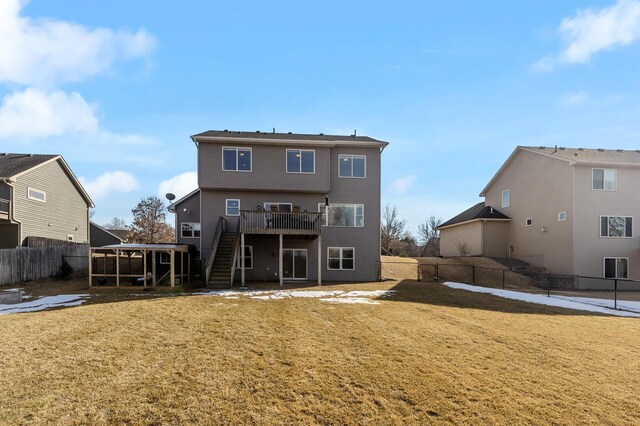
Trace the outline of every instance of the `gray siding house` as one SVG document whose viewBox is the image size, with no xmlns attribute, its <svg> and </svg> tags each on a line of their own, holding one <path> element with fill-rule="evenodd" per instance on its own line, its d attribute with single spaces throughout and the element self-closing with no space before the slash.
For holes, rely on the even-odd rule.
<svg viewBox="0 0 640 426">
<path fill-rule="evenodd" d="M 109 245 L 122 244 L 123 242 L 122 238 L 111 230 L 103 227 L 93 222 L 90 222 L 90 243 L 91 247 L 101 247 Z"/>
<path fill-rule="evenodd" d="M 94 204 L 63 158 L 57 155 L 13 154 L 0 154 L 0 248 L 13 248 L 21 245 L 26 237 L 34 236 L 85 243 L 89 243 L 89 210 Z"/>
<path fill-rule="evenodd" d="M 362 136 L 347 136 L 225 131 L 208 131 L 191 137 L 198 150 L 198 190 L 172 204 L 171 208 L 176 214 L 176 228 L 179 232 L 178 241 L 182 243 L 196 243 L 200 249 L 208 282 L 218 284 L 251 281 L 371 281 L 376 279 L 380 250 L 380 189 L 381 153 L 389 143 Z"/>
</svg>

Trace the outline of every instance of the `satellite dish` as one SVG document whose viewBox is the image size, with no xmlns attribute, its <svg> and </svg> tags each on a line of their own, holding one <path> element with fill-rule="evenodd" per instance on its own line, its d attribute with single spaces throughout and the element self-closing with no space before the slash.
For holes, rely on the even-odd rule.
<svg viewBox="0 0 640 426">
<path fill-rule="evenodd" d="M 168 193 L 164 196 L 170 201 L 172 201 L 177 197 L 172 193 Z"/>
</svg>

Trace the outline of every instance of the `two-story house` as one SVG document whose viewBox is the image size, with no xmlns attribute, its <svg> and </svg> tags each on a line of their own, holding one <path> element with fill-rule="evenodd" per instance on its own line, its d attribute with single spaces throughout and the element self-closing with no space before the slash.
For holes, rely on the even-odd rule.
<svg viewBox="0 0 640 426">
<path fill-rule="evenodd" d="M 441 255 L 457 257 L 464 242 L 472 255 L 518 258 L 545 268 L 552 273 L 598 277 L 640 279 L 640 239 L 634 227 L 634 213 L 640 209 L 640 196 L 638 192 L 640 181 L 640 151 L 571 148 L 525 147 L 519 145 L 479 195 L 486 200 L 441 225 Z"/>
<path fill-rule="evenodd" d="M 22 245 L 26 237 L 33 236 L 84 243 L 89 242 L 89 210 L 94 204 L 63 158 L 58 155 L 12 154 L 0 154 L 0 248 L 12 248 Z"/>
<path fill-rule="evenodd" d="M 286 280 L 317 281 L 371 281 L 376 279 L 380 250 L 380 205 L 381 153 L 388 143 L 368 137 L 229 131 L 206 131 L 191 137 L 198 149 L 198 189 L 172 204 L 171 210 L 175 212 L 178 242 L 197 244 L 205 264 L 205 273 L 210 283 L 230 283 L 234 278 L 239 281 L 276 281 L 281 283 Z"/>
</svg>

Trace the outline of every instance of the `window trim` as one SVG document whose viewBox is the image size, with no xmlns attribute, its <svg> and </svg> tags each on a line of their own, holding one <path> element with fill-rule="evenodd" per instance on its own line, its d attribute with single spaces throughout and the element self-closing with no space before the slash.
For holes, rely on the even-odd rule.
<svg viewBox="0 0 640 426">
<path fill-rule="evenodd" d="M 611 239 L 632 239 L 634 236 L 634 223 L 633 216 L 609 215 L 600 215 L 598 225 L 598 233 L 600 238 Z M 602 234 L 602 218 L 604 217 L 608 218 L 615 217 L 625 218 L 625 236 L 608 236 L 610 235 L 604 236 Z M 632 223 L 631 224 L 631 236 L 626 236 L 626 221 L 629 217 Z M 608 232 L 608 225 L 607 227 L 607 234 Z"/>
<path fill-rule="evenodd" d="M 596 191 L 604 191 L 613 192 L 617 191 L 617 169 L 613 168 L 592 168 L 591 171 L 591 190 Z M 603 187 L 602 189 L 596 188 L 594 188 L 594 171 L 597 170 L 603 170 Z M 608 189 L 606 188 L 605 179 L 604 175 L 607 170 L 612 170 L 614 173 L 614 188 L 612 189 Z"/>
<path fill-rule="evenodd" d="M 254 254 L 253 245 L 244 245 L 245 249 L 249 247 L 250 254 L 249 258 L 251 259 L 251 266 L 250 268 L 245 266 L 244 270 L 253 270 L 254 268 Z M 238 249 L 238 255 L 236 256 L 235 269 L 241 269 L 240 259 L 241 259 L 240 253 L 241 249 L 241 247 L 239 244 Z M 246 262 L 247 257 L 245 255 L 245 264 Z"/>
<path fill-rule="evenodd" d="M 222 148 L 221 165 L 222 171 L 229 172 L 239 172 L 248 173 L 252 172 L 253 165 L 253 161 L 252 148 L 250 147 L 243 147 L 223 146 Z M 248 150 L 250 154 L 250 170 L 238 170 L 238 154 L 239 156 L 238 150 Z M 224 154 L 225 150 L 235 150 L 236 156 L 236 169 L 225 169 L 224 164 Z"/>
<path fill-rule="evenodd" d="M 366 179 L 367 175 L 367 156 L 360 154 L 338 154 L 338 177 L 348 179 Z M 353 176 L 353 157 L 362 157 L 364 160 L 364 176 Z M 351 171 L 351 176 L 344 176 L 340 174 L 340 160 L 345 157 L 351 157 L 352 164 Z"/>
<path fill-rule="evenodd" d="M 559 222 L 566 221 L 567 219 L 567 215 L 566 211 L 561 211 L 563 212 L 558 212 L 558 220 Z M 561 215 L 564 215 L 564 219 L 561 218 Z"/>
<path fill-rule="evenodd" d="M 355 247 L 327 247 L 327 270 L 334 271 L 356 271 L 356 252 Z M 342 266 L 344 258 L 343 255 L 343 249 L 351 249 L 353 252 L 353 268 L 350 269 L 346 269 Z M 340 268 L 338 269 L 330 267 L 330 260 L 335 258 L 331 258 L 329 255 L 331 249 L 338 249 L 340 253 L 340 257 L 338 258 L 340 262 Z"/>
<path fill-rule="evenodd" d="M 510 189 L 504 189 L 501 194 L 501 208 L 506 208 L 510 207 Z M 507 195 L 507 203 L 505 204 L 504 200 L 504 196 L 505 192 Z"/>
<path fill-rule="evenodd" d="M 198 225 L 199 228 L 200 228 L 200 222 L 181 222 L 180 225 L 180 234 L 181 238 L 200 238 L 200 235 L 196 236 L 194 235 L 196 230 L 194 229 L 193 225 Z M 192 229 L 191 232 L 192 236 L 186 236 L 182 233 L 184 232 L 183 227 L 185 225 L 190 225 Z M 202 229 L 198 229 L 198 233 L 199 231 L 201 235 L 201 230 Z"/>
<path fill-rule="evenodd" d="M 311 175 L 316 173 L 316 154 L 315 149 L 308 149 L 290 148 L 286 148 L 285 151 L 285 172 L 288 174 L 307 174 Z M 296 171 L 290 172 L 288 169 L 288 155 L 290 151 L 299 151 L 300 155 L 300 172 L 294 172 Z M 306 152 L 313 152 L 313 172 L 306 172 L 302 171 L 302 152 Z"/>
<path fill-rule="evenodd" d="M 47 199 L 47 196 L 46 191 L 41 190 L 31 187 L 27 187 L 27 199 L 35 201 L 41 203 L 46 203 Z M 44 200 L 32 197 L 31 194 L 32 190 L 34 192 L 41 193 L 43 196 Z"/>
<path fill-rule="evenodd" d="M 525 221 L 525 225 L 526 227 L 530 227 L 533 226 L 533 219 L 531 218 L 527 218 Z"/>
<path fill-rule="evenodd" d="M 240 216 L 241 204 L 240 199 L 225 199 L 225 215 L 227 216 L 231 216 L 235 217 Z M 229 211 L 228 201 L 237 201 L 238 203 L 238 213 L 236 214 L 230 214 Z"/>
<path fill-rule="evenodd" d="M 329 205 L 327 209 L 325 203 L 318 203 L 318 211 L 324 215 L 324 219 L 321 226 L 336 228 L 365 228 L 365 212 L 364 214 L 365 205 L 362 203 L 334 203 Z M 354 226 L 342 225 L 329 225 L 327 210 L 331 208 L 333 206 L 353 206 L 354 210 Z M 356 225 L 357 221 L 357 210 L 358 206 L 362 206 L 362 225 Z"/>
<path fill-rule="evenodd" d="M 605 256 L 604 258 L 603 256 L 603 267 L 602 274 L 603 278 L 608 279 L 623 279 L 621 280 L 629 279 L 630 273 L 630 264 L 629 259 L 630 258 L 626 257 Z M 616 265 L 615 272 L 616 277 L 606 277 L 606 260 L 609 259 L 613 259 L 616 261 L 615 264 Z M 626 260 L 627 272 L 627 277 L 626 278 L 620 277 L 618 277 L 617 262 L 617 261 L 621 259 L 622 259 Z"/>
<path fill-rule="evenodd" d="M 159 263 L 165 265 L 170 265 L 171 263 L 171 256 L 170 252 L 158 252 L 160 253 L 159 258 Z M 163 255 L 164 255 L 168 256 L 169 260 L 167 261 L 163 261 Z"/>
</svg>

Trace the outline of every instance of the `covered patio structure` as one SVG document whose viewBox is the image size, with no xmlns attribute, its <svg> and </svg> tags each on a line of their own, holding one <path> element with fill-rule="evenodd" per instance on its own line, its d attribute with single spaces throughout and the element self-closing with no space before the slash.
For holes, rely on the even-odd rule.
<svg viewBox="0 0 640 426">
<path fill-rule="evenodd" d="M 100 247 L 92 247 L 90 251 L 89 272 L 89 287 L 93 286 L 95 280 L 101 280 L 103 285 L 110 279 L 115 279 L 115 286 L 120 288 L 122 282 L 134 283 L 139 281 L 145 288 L 149 285 L 155 286 L 168 275 L 171 288 L 175 287 L 176 279 L 181 283 L 190 282 L 190 270 L 191 260 L 188 245 L 172 244 L 116 244 Z M 121 264 L 124 259 L 128 260 L 125 267 Z M 132 258 L 136 258 L 136 265 L 132 265 Z"/>
</svg>

